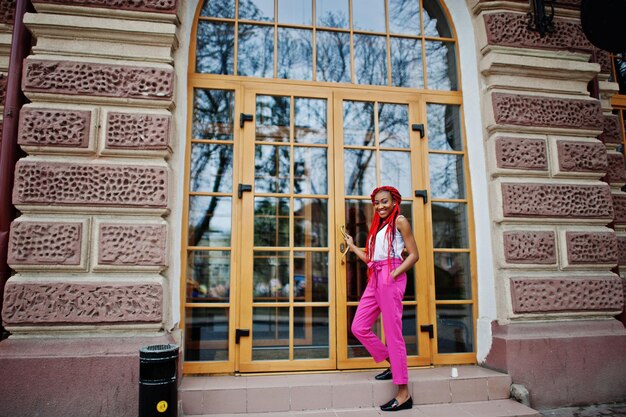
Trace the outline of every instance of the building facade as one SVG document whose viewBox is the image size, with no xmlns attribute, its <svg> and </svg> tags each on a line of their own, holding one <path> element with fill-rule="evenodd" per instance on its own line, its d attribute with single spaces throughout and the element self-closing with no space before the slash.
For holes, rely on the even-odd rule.
<svg viewBox="0 0 626 417">
<path fill-rule="evenodd" d="M 1 415 L 135 415 L 137 402 L 138 348 L 149 344 L 178 343 L 181 347 L 181 375 L 359 369 L 376 366 L 348 329 L 366 280 L 365 266 L 345 251 L 341 234 L 344 227 L 362 247 L 371 216 L 369 194 L 376 185 L 393 184 L 403 195 L 402 213 L 411 220 L 421 257 L 409 276 L 403 321 L 410 367 L 477 363 L 506 373 L 529 390 L 533 408 L 626 400 L 625 285 L 618 266 L 626 264 L 626 175 L 623 156 L 626 97 L 624 57 L 594 48 L 581 29 L 579 0 L 556 0 L 553 30 L 544 36 L 529 28 L 529 1 L 447 0 L 298 0 L 36 0 L 22 19 L 32 36 L 32 48 L 23 63 L 21 89 L 29 102 L 20 109 L 16 141 L 22 153 L 14 169 L 12 201 L 18 211 L 7 237 L 8 264 L 14 272 L 4 285 L 1 322 L 11 335 L 0 343 Z M 6 84 L 17 2 L 0 4 L 0 81 Z"/>
</svg>

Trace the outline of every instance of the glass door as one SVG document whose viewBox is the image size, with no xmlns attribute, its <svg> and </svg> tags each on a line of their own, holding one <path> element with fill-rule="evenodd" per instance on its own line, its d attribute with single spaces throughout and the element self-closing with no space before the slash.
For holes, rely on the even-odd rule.
<svg viewBox="0 0 626 417">
<path fill-rule="evenodd" d="M 243 212 L 241 249 L 242 281 L 239 339 L 240 349 L 239 370 L 243 372 L 291 370 L 336 369 L 335 341 L 336 327 L 334 288 L 334 259 L 330 250 L 336 246 L 330 225 L 334 207 L 330 180 L 333 176 L 331 108 L 330 94 L 314 89 L 273 86 L 271 91 L 251 88 L 245 91 L 242 121 L 245 125 L 243 139 L 244 147 L 242 184 L 238 185 Z"/>
<path fill-rule="evenodd" d="M 401 212 L 411 223 L 421 256 L 420 261 L 408 273 L 407 286 L 403 303 L 403 332 L 407 348 L 409 366 L 427 365 L 431 363 L 430 348 L 430 335 L 432 331 L 428 300 L 428 276 L 426 266 L 425 205 L 427 198 L 415 197 L 417 190 L 426 189 L 424 182 L 425 166 L 423 156 L 427 148 L 422 139 L 424 126 L 417 95 L 362 91 L 336 94 L 334 101 L 335 133 L 335 150 L 337 173 L 335 180 L 335 194 L 337 199 L 335 233 L 339 234 L 339 228 L 344 225 L 359 247 L 364 247 L 373 212 L 369 196 L 373 189 L 381 185 L 390 185 L 396 187 L 403 197 Z M 369 354 L 352 334 L 350 328 L 359 300 L 367 285 L 367 266 L 351 253 L 344 256 L 336 250 L 338 291 L 338 368 L 356 368 L 380 366 L 375 364 Z M 384 324 L 379 320 L 374 330 L 381 338 Z"/>
</svg>

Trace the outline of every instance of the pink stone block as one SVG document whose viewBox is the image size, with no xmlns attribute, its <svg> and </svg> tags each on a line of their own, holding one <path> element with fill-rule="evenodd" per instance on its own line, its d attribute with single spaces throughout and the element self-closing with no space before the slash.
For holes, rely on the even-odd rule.
<svg viewBox="0 0 626 417">
<path fill-rule="evenodd" d="M 626 237 L 620 236 L 619 235 L 617 239 L 618 247 L 618 259 L 619 265 L 626 265 Z"/>
<path fill-rule="evenodd" d="M 305 386 L 293 386 L 290 388 L 291 404 L 291 410 L 297 411 L 302 410 L 313 410 L 328 409 L 332 408 L 332 387 L 329 385 L 321 385 Z"/>
<path fill-rule="evenodd" d="M 352 383 L 350 384 L 333 385 L 332 390 L 332 404 L 333 408 L 346 408 L 357 407 L 361 408 L 366 407 L 373 407 L 372 383 Z"/>
<path fill-rule="evenodd" d="M 508 375 L 503 375 L 499 376 L 493 376 L 487 378 L 488 393 L 489 400 L 493 400 L 508 399 L 510 396 L 510 387 L 512 383 L 511 377 Z"/>
<path fill-rule="evenodd" d="M 541 139 L 520 138 L 500 137 L 495 140 L 496 161 L 499 168 L 529 170 L 547 170 L 547 153 L 545 140 Z"/>
<path fill-rule="evenodd" d="M 81 62 L 49 60 L 42 60 L 28 57 L 24 62 L 23 77 L 23 89 L 26 94 L 32 92 L 71 95 L 82 95 L 103 97 L 168 100 L 173 97 L 173 87 L 174 73 L 172 69 L 150 67 L 128 66 Z"/>
<path fill-rule="evenodd" d="M 450 379 L 451 402 L 455 403 L 459 402 L 482 401 L 488 401 L 488 393 L 487 380 L 483 378 L 479 379 Z"/>
<path fill-rule="evenodd" d="M 286 411 L 290 410 L 290 387 L 273 387 L 271 388 L 249 388 L 247 391 L 247 413 L 253 413 L 257 412 L 261 413 Z M 240 397 L 237 401 L 241 401 Z"/>
<path fill-rule="evenodd" d="M 101 224 L 99 230 L 99 242 L 98 263 L 102 265 L 160 266 L 166 266 L 166 225 L 161 225 Z"/>
<path fill-rule="evenodd" d="M 613 207 L 615 212 L 614 219 L 615 224 L 626 224 L 626 194 L 612 194 L 613 203 Z"/>
<path fill-rule="evenodd" d="M 117 9 L 127 10 L 173 14 L 175 13 L 178 0 L 144 0 L 140 1 L 126 0 L 34 0 L 33 3 L 46 3 L 61 4 L 73 6 L 90 7 Z"/>
<path fill-rule="evenodd" d="M 590 142 L 572 141 L 558 140 L 557 147 L 559 166 L 559 170 L 567 172 L 598 172 L 603 173 L 607 171 L 607 154 L 605 145 L 599 142 Z"/>
<path fill-rule="evenodd" d="M 604 143 L 619 144 L 622 142 L 622 128 L 620 123 L 619 116 L 615 115 L 604 115 L 603 128 L 603 133 L 597 137 Z"/>
<path fill-rule="evenodd" d="M 41 222 L 19 221 L 14 221 L 11 226 L 9 242 L 8 261 L 9 265 L 79 265 L 81 260 L 82 223 Z"/>
<path fill-rule="evenodd" d="M 43 108 L 24 107 L 20 113 L 18 139 L 19 144 L 25 146 L 43 146 L 60 147 L 87 148 L 89 142 L 89 138 L 91 127 L 91 111 L 83 110 L 51 109 Z"/>
<path fill-rule="evenodd" d="M 158 166 L 104 165 L 32 161 L 20 160 L 16 165 L 13 200 L 16 205 L 23 204 L 103 206 L 162 208 L 167 207 L 168 179 L 167 168 Z"/>
<path fill-rule="evenodd" d="M 6 284 L 2 315 L 5 324 L 10 325 L 76 324 L 83 324 L 143 322 L 158 322 L 162 321 L 163 291 L 159 284 L 127 284 L 123 283 L 109 284 L 81 283 L 77 282 L 69 283 L 17 283 L 11 280 Z"/>
<path fill-rule="evenodd" d="M 450 403 L 452 398 L 451 397 L 450 383 L 448 379 L 441 379 L 437 380 L 413 380 L 412 397 L 415 404 L 427 404 Z"/>
<path fill-rule="evenodd" d="M 611 184 L 621 184 L 626 182 L 626 173 L 624 155 L 620 153 L 607 153 L 608 160 L 608 164 L 607 175 L 606 180 Z"/>
<path fill-rule="evenodd" d="M 239 413 L 246 413 L 246 408 L 247 394 L 245 389 L 237 389 L 221 390 L 217 389 L 215 390 L 208 390 L 203 392 L 202 403 L 202 414 L 216 414 Z"/>
<path fill-rule="evenodd" d="M 504 253 L 506 262 L 516 264 L 556 264 L 556 258 L 555 233 L 551 231 L 508 231 L 503 233 Z"/>
<path fill-rule="evenodd" d="M 567 251 L 568 263 L 573 264 L 616 264 L 618 260 L 618 253 L 617 238 L 614 232 L 566 232 L 565 236 Z"/>
<path fill-rule="evenodd" d="M 109 112 L 107 118 L 107 128 L 105 140 L 105 147 L 109 149 L 130 149 L 153 150 L 164 150 L 168 148 L 169 144 L 169 139 L 171 116 L 156 114 L 130 113 Z"/>
<path fill-rule="evenodd" d="M 0 3 L 0 22 L 12 26 L 14 21 L 15 14 L 16 0 L 5 0 Z"/>
</svg>

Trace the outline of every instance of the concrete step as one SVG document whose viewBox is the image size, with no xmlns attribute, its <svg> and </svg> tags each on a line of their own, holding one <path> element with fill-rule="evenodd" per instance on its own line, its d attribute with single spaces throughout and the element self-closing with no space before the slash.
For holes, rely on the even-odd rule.
<svg viewBox="0 0 626 417">
<path fill-rule="evenodd" d="M 328 417 L 333 416 L 377 416 L 380 412 L 378 405 L 385 403 L 395 395 L 396 389 L 391 381 L 377 381 L 373 378 L 381 370 L 343 371 L 323 373 L 229 376 L 184 376 L 179 389 L 179 396 L 185 416 L 280 416 Z M 409 369 L 409 387 L 415 407 L 402 415 L 467 417 L 539 416 L 535 411 L 508 399 L 511 382 L 510 376 L 478 366 L 459 366 L 457 378 L 451 378 L 451 367 Z M 479 414 L 472 414 L 472 410 Z"/>
</svg>

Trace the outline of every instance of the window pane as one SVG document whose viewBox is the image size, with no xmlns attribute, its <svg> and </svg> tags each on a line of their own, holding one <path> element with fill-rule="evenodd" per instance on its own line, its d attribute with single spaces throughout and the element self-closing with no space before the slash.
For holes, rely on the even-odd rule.
<svg viewBox="0 0 626 417">
<path fill-rule="evenodd" d="M 235 18 L 235 0 L 204 0 L 204 4 L 201 12 L 201 16 L 223 18 Z"/>
<path fill-rule="evenodd" d="M 352 0 L 353 26 L 354 30 L 360 30 L 378 32 L 386 32 L 384 1 L 376 0 Z"/>
<path fill-rule="evenodd" d="M 328 207 L 327 200 L 321 199 L 294 199 L 294 245 L 298 247 L 328 247 Z"/>
<path fill-rule="evenodd" d="M 377 186 L 376 175 L 376 160 L 374 151 L 358 149 L 344 149 L 345 189 L 345 195 L 368 195 Z"/>
<path fill-rule="evenodd" d="M 357 307 L 355 306 L 348 306 L 347 308 L 348 312 L 347 317 L 348 325 L 346 330 L 348 334 L 348 358 L 355 358 L 360 357 L 371 358 L 371 356 L 368 352 L 353 334 L 352 335 L 351 328 L 352 323 Z M 381 318 L 379 317 L 377 321 L 373 324 L 372 331 L 382 340 L 382 331 Z"/>
<path fill-rule="evenodd" d="M 312 25 L 312 0 L 278 0 L 278 23 L 285 24 Z"/>
<path fill-rule="evenodd" d="M 428 145 L 429 149 L 433 150 L 456 151 L 462 151 L 463 147 L 461 131 L 460 106 L 452 105 L 428 104 L 427 109 Z"/>
<path fill-rule="evenodd" d="M 438 353 L 454 353 L 473 352 L 473 317 L 471 305 L 439 305 L 437 308 L 437 339 Z"/>
<path fill-rule="evenodd" d="M 294 255 L 294 297 L 295 301 L 306 302 L 329 302 L 329 289 L 328 254 L 319 252 L 296 252 Z"/>
<path fill-rule="evenodd" d="M 408 356 L 417 356 L 419 353 L 418 344 L 417 321 L 417 313 L 416 306 L 404 306 L 402 318 L 402 333 L 405 343 Z"/>
<path fill-rule="evenodd" d="M 379 137 L 380 147 L 406 148 L 410 148 L 409 137 L 409 128 L 408 105 L 400 104 L 379 103 L 378 111 L 379 115 Z"/>
<path fill-rule="evenodd" d="M 289 130 L 290 122 L 290 98 L 278 96 L 264 96 L 258 95 L 256 105 L 256 141 L 288 142 L 290 139 L 290 134 Z"/>
<path fill-rule="evenodd" d="M 357 84 L 376 85 L 388 85 L 387 74 L 387 61 L 386 38 L 381 36 L 359 35 L 354 34 L 354 54 L 355 76 Z"/>
<path fill-rule="evenodd" d="M 307 144 L 326 144 L 328 135 L 327 130 L 327 104 L 325 99 L 295 98 L 294 108 L 295 113 L 294 128 L 295 142 Z"/>
<path fill-rule="evenodd" d="M 207 144 L 203 143 L 192 143 L 191 147 L 190 187 L 190 191 L 194 192 L 198 191 L 205 192 L 228 192 L 232 191 L 232 171 L 233 149 L 232 145 Z"/>
<path fill-rule="evenodd" d="M 348 33 L 320 31 L 316 32 L 317 61 L 316 66 L 316 71 L 317 81 L 349 83 L 351 81 L 350 46 L 350 36 Z"/>
<path fill-rule="evenodd" d="M 390 33 L 416 35 L 420 34 L 419 0 L 389 0 L 389 15 Z"/>
<path fill-rule="evenodd" d="M 436 300 L 470 300 L 472 296 L 471 285 L 471 274 L 469 253 L 460 253 L 434 252 Z"/>
<path fill-rule="evenodd" d="M 258 21 L 274 21 L 274 0 L 247 0 L 243 1 L 239 1 L 239 18 Z"/>
<path fill-rule="evenodd" d="M 423 74 L 421 39 L 410 39 L 396 38 L 392 37 L 390 40 L 392 68 L 392 85 L 400 87 L 419 88 L 424 88 Z"/>
<path fill-rule="evenodd" d="M 256 197 L 255 202 L 254 235 L 254 246 L 268 246 L 272 247 L 281 246 L 289 246 L 289 213 L 290 207 L 288 198 Z"/>
<path fill-rule="evenodd" d="M 312 80 L 312 56 L 312 31 L 304 29 L 296 29 L 278 28 L 278 54 L 277 77 L 285 79 Z"/>
<path fill-rule="evenodd" d="M 262 307 L 253 309 L 252 350 L 252 360 L 289 360 L 289 308 L 285 307 Z"/>
<path fill-rule="evenodd" d="M 433 198 L 460 199 L 465 198 L 465 183 L 463 163 L 463 155 L 435 154 L 429 154 L 429 166 L 431 193 Z"/>
<path fill-rule="evenodd" d="M 289 302 L 289 251 L 254 251 L 253 280 L 254 301 L 263 302 L 263 301 L 282 302 Z"/>
<path fill-rule="evenodd" d="M 317 24 L 318 26 L 349 29 L 349 0 L 316 0 L 316 4 Z"/>
<path fill-rule="evenodd" d="M 228 361 L 229 308 L 186 308 L 185 329 L 185 342 L 184 361 Z"/>
<path fill-rule="evenodd" d="M 294 359 L 316 359 L 329 358 L 329 315 L 327 307 L 294 307 Z"/>
<path fill-rule="evenodd" d="M 364 102 L 344 101 L 343 105 L 344 145 L 375 146 L 375 129 L 374 106 L 374 102 Z"/>
<path fill-rule="evenodd" d="M 468 231 L 466 205 L 465 203 L 450 203 L 432 202 L 432 212 L 433 242 L 435 248 L 468 248 Z"/>
<path fill-rule="evenodd" d="M 613 81 L 618 83 L 619 89 L 619 94 L 626 95 L 626 53 L 621 54 L 616 54 L 614 57 L 613 64 L 615 68 L 616 77 Z"/>
<path fill-rule="evenodd" d="M 317 148 L 295 147 L 294 150 L 294 194 L 309 194 L 324 195 L 328 193 L 327 156 L 327 148 Z"/>
<path fill-rule="evenodd" d="M 238 51 L 238 65 L 237 74 L 243 76 L 268 77 L 273 77 L 274 36 L 273 27 L 247 25 L 239 24 Z"/>
<path fill-rule="evenodd" d="M 193 112 L 192 135 L 194 139 L 221 140 L 233 140 L 233 134 L 234 92 L 226 90 L 216 90 L 194 89 L 194 107 Z"/>
<path fill-rule="evenodd" d="M 189 246 L 230 246 L 231 238 L 231 222 L 232 202 L 230 197 L 205 196 L 190 196 L 188 224 L 189 229 L 188 242 Z"/>
<path fill-rule="evenodd" d="M 233 75 L 234 71 L 234 24 L 230 23 L 222 23 L 199 21 L 197 29 L 196 71 L 196 73 L 223 74 Z"/>
<path fill-rule="evenodd" d="M 200 302 L 200 303 L 213 302 L 229 302 L 230 280 L 230 251 L 191 251 L 188 255 L 187 265 L 186 292 L 186 299 L 187 303 Z"/>
<path fill-rule="evenodd" d="M 445 90 L 458 90 L 455 48 L 453 42 L 436 42 L 426 41 L 425 46 L 426 50 L 427 76 L 428 89 Z"/>
<path fill-rule="evenodd" d="M 288 193 L 290 186 L 290 177 L 289 173 L 290 163 L 290 148 L 287 146 L 256 146 L 255 151 L 255 193 Z"/>
<path fill-rule="evenodd" d="M 401 195 L 410 196 L 412 188 L 411 185 L 411 169 L 410 152 L 390 152 L 380 151 L 381 169 L 381 184 L 391 185 L 397 188 Z"/>
<path fill-rule="evenodd" d="M 452 35 L 445 13 L 440 4 L 440 0 L 423 0 L 424 14 L 424 32 L 426 36 L 439 37 L 445 37 L 450 38 Z"/>
</svg>

